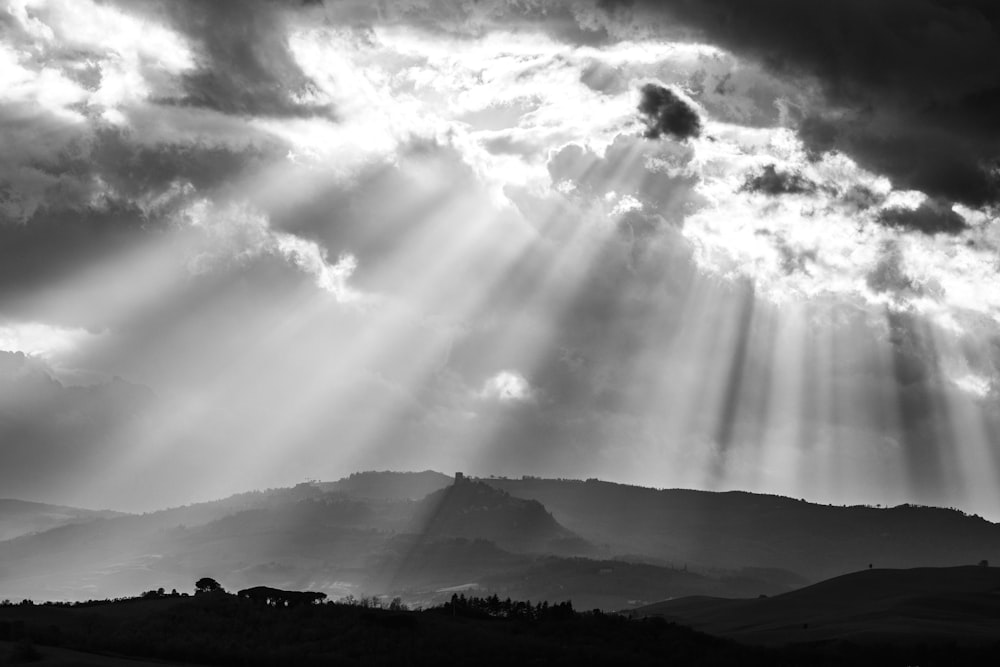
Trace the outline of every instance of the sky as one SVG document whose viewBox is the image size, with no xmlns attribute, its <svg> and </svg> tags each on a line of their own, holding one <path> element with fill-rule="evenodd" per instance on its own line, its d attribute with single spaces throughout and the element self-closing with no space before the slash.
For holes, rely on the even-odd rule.
<svg viewBox="0 0 1000 667">
<path fill-rule="evenodd" d="M 781 0 L 480 0 L 0 0 L 0 454 L 0 496 L 139 511 L 374 468 L 601 479 L 661 488 L 744 489 L 837 504 L 935 504 L 1000 519 L 1000 10 L 992 0 L 850 0 L 823 4 Z"/>
</svg>

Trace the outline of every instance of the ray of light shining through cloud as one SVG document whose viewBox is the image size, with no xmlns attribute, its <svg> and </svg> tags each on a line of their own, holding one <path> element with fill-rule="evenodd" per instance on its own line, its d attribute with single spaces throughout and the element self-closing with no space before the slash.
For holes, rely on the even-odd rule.
<svg viewBox="0 0 1000 667">
<path fill-rule="evenodd" d="M 1000 133 L 984 92 L 990 80 L 964 68 L 962 50 L 910 67 L 894 41 L 872 49 L 887 73 L 881 80 L 852 59 L 830 63 L 819 47 L 773 39 L 739 11 L 723 22 L 689 3 L 560 1 L 549 3 L 381 0 L 377 2 L 1 0 L 0 25 L 0 496 L 141 511 L 370 469 L 465 470 L 473 474 L 603 479 L 660 488 L 740 489 L 836 504 L 935 503 L 1000 521 Z"/>
</svg>

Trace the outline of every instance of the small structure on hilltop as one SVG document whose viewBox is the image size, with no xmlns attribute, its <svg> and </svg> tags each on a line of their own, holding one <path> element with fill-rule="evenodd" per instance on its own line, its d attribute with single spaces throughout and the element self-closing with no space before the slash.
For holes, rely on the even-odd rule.
<svg viewBox="0 0 1000 667">
<path fill-rule="evenodd" d="M 466 478 L 463 472 L 456 472 L 454 476 L 454 482 L 456 485 L 465 481 L 466 481 Z"/>
</svg>

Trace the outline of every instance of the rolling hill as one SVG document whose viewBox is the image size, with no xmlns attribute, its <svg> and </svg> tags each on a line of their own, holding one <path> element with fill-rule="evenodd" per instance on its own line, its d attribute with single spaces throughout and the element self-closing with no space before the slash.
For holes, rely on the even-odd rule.
<svg viewBox="0 0 1000 667">
<path fill-rule="evenodd" d="M 214 576 L 230 590 L 257 585 L 322 590 L 335 599 L 347 595 L 400 595 L 412 603 L 432 603 L 457 588 L 537 599 L 569 599 L 588 608 L 622 609 L 680 596 L 749 597 L 780 594 L 873 563 L 877 567 L 953 566 L 1000 559 L 1000 526 L 953 511 L 921 507 L 878 508 L 821 506 L 787 498 L 751 494 L 645 489 L 596 481 L 468 479 L 456 483 L 441 473 L 369 472 L 332 482 L 306 483 L 289 488 L 247 492 L 216 501 L 144 514 L 93 518 L 0 542 L 0 598 L 74 600 L 123 595 L 158 587 L 184 589 L 199 576 Z M 411 496 L 434 489 L 417 500 Z"/>
<path fill-rule="evenodd" d="M 536 500 L 544 505 L 562 525 L 607 550 L 608 554 L 707 569 L 735 570 L 754 568 L 793 574 L 786 582 L 810 583 L 874 565 L 881 568 L 940 567 L 974 564 L 984 559 L 1000 563 L 1000 525 L 950 509 L 904 505 L 892 508 L 827 506 L 784 497 L 743 492 L 713 492 L 679 489 L 660 490 L 595 481 L 490 478 L 482 480 L 517 497 Z"/>
<path fill-rule="evenodd" d="M 94 510 L 9 499 L 0 499 L 0 541 L 12 539 L 22 535 L 41 532 L 65 525 L 83 523 L 97 519 L 110 518 L 124 515 L 123 513 L 106 510 Z"/>
<path fill-rule="evenodd" d="M 955 642 L 970 644 L 992 644 L 1000 641 L 1000 568 L 976 566 L 950 568 L 869 569 L 826 580 L 817 584 L 769 598 L 729 599 L 694 597 L 671 600 L 640 608 L 632 612 L 639 616 L 658 616 L 713 634 L 751 643 L 772 644 L 845 640 L 862 643 Z"/>
</svg>

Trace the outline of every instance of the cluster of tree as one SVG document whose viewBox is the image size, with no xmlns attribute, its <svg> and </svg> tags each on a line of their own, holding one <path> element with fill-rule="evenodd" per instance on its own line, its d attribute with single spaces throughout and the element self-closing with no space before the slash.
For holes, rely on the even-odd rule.
<svg viewBox="0 0 1000 667">
<path fill-rule="evenodd" d="M 81 608 L 100 606 L 118 603 L 124 603 L 142 600 L 188 597 L 188 593 L 178 592 L 174 589 L 168 593 L 162 588 L 146 591 L 137 596 L 124 596 L 112 598 L 94 599 L 75 601 L 57 601 L 51 600 L 37 603 L 30 599 L 25 599 L 19 602 L 14 602 L 8 599 L 0 601 L 0 608 L 41 606 L 42 607 Z"/>
<path fill-rule="evenodd" d="M 301 605 L 308 605 L 323 601 L 328 597 L 325 593 L 309 591 L 290 591 L 264 586 L 257 586 L 238 591 L 237 596 L 263 605 L 275 607 L 295 607 Z"/>
<path fill-rule="evenodd" d="M 384 598 L 375 595 L 356 597 L 352 593 L 335 601 L 327 602 L 330 604 L 335 604 L 362 608 L 365 609 L 379 609 L 393 611 L 408 611 L 409 607 L 403 602 L 401 597 L 397 596 L 393 598 L 387 603 Z"/>
<path fill-rule="evenodd" d="M 533 605 L 530 601 L 515 601 L 508 598 L 501 600 L 496 594 L 486 597 L 466 596 L 462 594 L 453 594 L 450 601 L 431 610 L 466 617 L 487 617 L 517 619 L 535 621 L 573 619 L 576 615 L 570 600 L 551 604 L 546 600 Z"/>
</svg>

